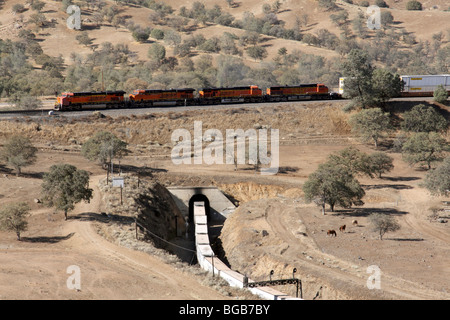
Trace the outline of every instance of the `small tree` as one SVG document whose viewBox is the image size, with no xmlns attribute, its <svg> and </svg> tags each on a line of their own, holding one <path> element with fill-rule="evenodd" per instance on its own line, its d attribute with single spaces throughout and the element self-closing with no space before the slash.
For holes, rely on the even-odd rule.
<svg viewBox="0 0 450 320">
<path fill-rule="evenodd" d="M 319 0 L 318 3 L 319 7 L 321 7 L 325 9 L 326 10 L 332 10 L 336 8 L 337 8 L 336 1 L 337 0 Z"/>
<path fill-rule="evenodd" d="M 415 132 L 436 132 L 445 130 L 447 127 L 447 120 L 435 110 L 432 106 L 428 106 L 428 107 L 423 104 L 415 105 L 410 111 L 405 112 L 403 117 L 403 121 L 401 124 L 402 129 L 406 131 Z"/>
<path fill-rule="evenodd" d="M 370 172 L 376 173 L 380 179 L 382 174 L 391 171 L 394 167 L 393 162 L 393 158 L 383 152 L 377 152 L 370 154 L 368 157 L 368 164 L 370 167 Z"/>
<path fill-rule="evenodd" d="M 44 7 L 46 5 L 45 2 L 43 2 L 39 0 L 34 0 L 33 2 L 32 0 L 31 7 L 32 9 L 38 12 L 42 12 L 41 11 Z"/>
<path fill-rule="evenodd" d="M 142 43 L 146 42 L 150 36 L 150 30 L 148 30 L 136 29 L 132 34 L 133 37 L 137 42 Z"/>
<path fill-rule="evenodd" d="M 343 166 L 329 163 L 320 164 L 318 169 L 308 177 L 302 188 L 304 192 L 306 201 L 310 202 L 313 201 L 322 207 L 322 214 L 325 214 L 325 205 L 328 204 L 333 212 L 335 205 L 349 208 L 352 204 L 359 205 L 364 204 L 361 200 L 365 193 L 359 183 L 348 169 Z"/>
<path fill-rule="evenodd" d="M 371 109 L 365 109 L 352 116 L 349 120 L 349 124 L 350 124 L 353 132 L 361 135 L 365 141 L 366 140 L 373 139 L 376 149 L 378 146 L 378 142 L 380 138 L 384 135 L 386 131 L 390 130 L 391 128 L 389 113 L 385 113 L 379 108 L 375 108 Z"/>
<path fill-rule="evenodd" d="M 22 96 L 17 104 L 17 105 L 20 109 L 29 110 L 34 110 L 42 107 L 43 106 L 42 101 L 36 98 L 36 97 L 24 95 L 25 96 Z"/>
<path fill-rule="evenodd" d="M 16 232 L 17 240 L 20 242 L 21 238 L 20 236 L 21 232 L 26 231 L 28 226 L 27 218 L 30 214 L 30 207 L 24 201 L 19 203 L 6 205 L 0 210 L 0 229 L 8 231 L 12 231 Z"/>
<path fill-rule="evenodd" d="M 376 0 L 375 3 L 375 5 L 381 8 L 387 8 L 389 7 L 385 1 L 383 0 Z"/>
<path fill-rule="evenodd" d="M 91 45 L 93 41 L 89 36 L 87 31 L 84 31 L 82 32 L 76 36 L 76 40 L 81 44 L 87 47 Z"/>
<path fill-rule="evenodd" d="M 98 161 L 103 164 L 111 163 L 113 159 L 117 157 L 121 157 L 127 154 L 128 150 L 126 149 L 127 143 L 119 139 L 113 134 L 109 132 L 105 131 L 98 132 L 85 143 L 82 145 L 81 152 L 83 156 L 89 160 L 94 161 Z"/>
<path fill-rule="evenodd" d="M 155 39 L 160 40 L 164 39 L 164 31 L 160 29 L 155 28 L 153 29 L 152 30 L 150 34 L 151 37 Z"/>
<path fill-rule="evenodd" d="M 439 85 L 435 90 L 433 93 L 434 101 L 441 103 L 445 103 L 447 101 L 448 97 L 448 93 L 446 89 L 445 89 L 443 85 Z"/>
<path fill-rule="evenodd" d="M 24 10 L 25 12 L 25 8 L 23 4 L 17 3 L 18 4 L 13 5 L 12 10 L 14 13 L 19 14 L 17 13 L 22 13 Z"/>
<path fill-rule="evenodd" d="M 154 43 L 149 47 L 147 55 L 151 60 L 156 61 L 160 63 L 165 59 L 166 55 L 166 50 L 164 46 L 158 43 Z"/>
<path fill-rule="evenodd" d="M 365 175 L 372 176 L 371 168 L 369 165 L 369 159 L 368 155 L 364 153 L 353 147 L 349 147 L 344 149 L 339 152 L 332 154 L 328 157 L 328 163 L 339 166 L 343 166 L 347 168 L 352 174 L 356 175 L 361 174 Z"/>
<path fill-rule="evenodd" d="M 393 74 L 385 69 L 374 69 L 372 77 L 372 87 L 374 98 L 376 105 L 383 107 L 389 99 L 400 96 L 400 94 L 403 88 L 403 83 L 400 78 L 399 74 Z"/>
<path fill-rule="evenodd" d="M 371 65 L 368 53 L 358 49 L 352 49 L 349 53 L 346 60 L 342 63 L 343 76 L 346 77 L 344 87 L 344 95 L 350 98 L 355 102 L 365 108 L 372 105 L 374 102 L 374 98 L 372 82 L 372 77 L 374 69 Z"/>
<path fill-rule="evenodd" d="M 255 45 L 255 46 L 250 47 L 247 49 L 246 50 L 249 56 L 255 60 L 261 60 L 268 56 L 267 50 L 264 47 Z"/>
<path fill-rule="evenodd" d="M 22 167 L 26 167 L 35 163 L 36 159 L 37 148 L 34 147 L 31 142 L 29 138 L 19 135 L 15 135 L 8 140 L 5 144 L 1 153 L 1 157 L 11 166 L 16 170 L 16 175 L 19 176 L 21 172 Z"/>
<path fill-rule="evenodd" d="M 416 0 L 411 0 L 407 2 L 406 7 L 407 10 L 417 10 L 421 11 L 422 10 L 422 6 L 421 2 L 420 2 Z"/>
<path fill-rule="evenodd" d="M 44 174 L 44 177 L 42 185 L 43 203 L 49 207 L 55 207 L 56 209 L 64 211 L 65 219 L 67 221 L 67 213 L 74 209 L 74 205 L 82 200 L 89 201 L 92 197 L 93 190 L 89 188 L 89 175 L 87 171 L 79 170 L 74 166 L 68 164 L 52 165 L 49 172 Z"/>
<path fill-rule="evenodd" d="M 380 236 L 380 240 L 382 240 L 382 238 L 386 232 L 394 232 L 400 229 L 400 226 L 392 216 L 385 214 L 378 213 L 374 213 L 369 216 L 369 217 L 371 224 L 373 228 L 373 231 L 378 232 L 379 236 Z"/>
<path fill-rule="evenodd" d="M 450 157 L 447 157 L 438 167 L 433 170 L 430 170 L 427 174 L 422 185 L 429 190 L 432 195 L 439 196 L 447 196 L 450 192 Z"/>
<path fill-rule="evenodd" d="M 404 144 L 402 150 L 404 159 L 411 165 L 422 163 L 427 164 L 428 169 L 431 169 L 431 163 L 438 161 L 442 161 L 445 157 L 445 152 L 449 150 L 449 146 L 445 139 L 435 132 L 425 133 L 427 132 L 420 132 L 412 135 Z"/>
</svg>

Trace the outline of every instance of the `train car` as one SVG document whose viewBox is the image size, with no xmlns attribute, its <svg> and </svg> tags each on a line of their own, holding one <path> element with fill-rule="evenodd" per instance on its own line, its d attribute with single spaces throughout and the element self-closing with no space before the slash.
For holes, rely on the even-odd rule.
<svg viewBox="0 0 450 320">
<path fill-rule="evenodd" d="M 134 90 L 132 94 L 129 95 L 129 99 L 130 103 L 134 106 L 141 106 L 145 107 L 150 106 L 159 106 L 182 105 L 190 105 L 194 104 L 194 93 L 195 89 L 189 88 L 184 88 L 182 89 L 170 89 L 166 90 L 148 89 L 140 89 Z"/>
<path fill-rule="evenodd" d="M 294 100 L 317 99 L 329 99 L 333 97 L 329 92 L 328 87 L 323 84 L 300 84 L 302 85 L 290 86 L 276 86 L 267 88 L 266 93 L 270 101 L 289 101 Z"/>
<path fill-rule="evenodd" d="M 447 91 L 450 95 L 450 75 L 443 74 L 445 75 L 403 75 L 399 77 L 404 82 L 404 87 L 400 94 L 401 97 L 432 97 L 434 92 L 439 85 L 442 85 Z M 344 89 L 345 77 L 339 79 L 339 93 L 344 95 Z"/>
<path fill-rule="evenodd" d="M 443 75 L 404 75 L 400 77 L 404 83 L 404 88 L 400 95 L 403 97 L 422 97 L 420 96 L 428 97 L 432 97 L 434 92 L 440 84 L 450 93 L 450 75 L 445 74 Z"/>
<path fill-rule="evenodd" d="M 123 106 L 124 102 L 124 97 L 125 91 L 104 91 L 100 92 L 65 92 L 60 95 L 57 99 L 55 103 L 55 110 L 66 111 L 88 109 L 116 108 Z"/>
<path fill-rule="evenodd" d="M 200 103 L 204 104 L 208 104 L 231 103 L 235 103 L 262 102 L 263 100 L 262 90 L 257 86 L 253 85 L 251 86 L 234 87 L 218 88 L 204 88 L 199 91 L 199 97 Z"/>
</svg>

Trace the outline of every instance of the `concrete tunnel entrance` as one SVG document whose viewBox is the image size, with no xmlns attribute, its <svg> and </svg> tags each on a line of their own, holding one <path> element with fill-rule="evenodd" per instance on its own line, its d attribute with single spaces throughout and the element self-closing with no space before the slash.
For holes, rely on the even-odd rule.
<svg viewBox="0 0 450 320">
<path fill-rule="evenodd" d="M 209 223 L 210 219 L 210 204 L 209 200 L 205 195 L 201 194 L 195 194 L 190 198 L 189 203 L 189 222 L 193 224 L 194 218 L 194 202 L 204 202 L 206 217 L 207 215 L 207 220 Z"/>
</svg>

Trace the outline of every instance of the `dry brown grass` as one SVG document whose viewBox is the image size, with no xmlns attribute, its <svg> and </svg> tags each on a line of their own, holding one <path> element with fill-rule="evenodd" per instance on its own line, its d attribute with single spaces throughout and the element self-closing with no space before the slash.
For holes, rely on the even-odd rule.
<svg viewBox="0 0 450 320">
<path fill-rule="evenodd" d="M 83 143 L 98 131 L 103 130 L 112 132 L 120 138 L 132 145 L 149 145 L 156 142 L 162 145 L 171 145 L 172 132 L 176 129 L 186 129 L 190 131 L 193 138 L 194 121 L 202 121 L 203 132 L 212 128 L 220 130 L 224 135 L 227 129 L 253 129 L 260 125 L 280 130 L 280 139 L 290 136 L 300 136 L 313 133 L 317 135 L 348 135 L 350 131 L 347 122 L 348 114 L 341 111 L 341 107 L 339 103 L 328 104 L 324 102 L 304 104 L 286 105 L 275 107 L 265 107 L 213 110 L 202 112 L 195 111 L 171 112 L 161 114 L 157 113 L 140 116 L 123 116 L 114 119 L 110 117 L 102 118 L 90 116 L 79 119 L 53 119 L 45 118 L 41 120 L 22 119 L 0 121 L 0 138 L 6 138 L 14 134 L 20 133 L 29 137 L 38 143 L 47 144 L 79 145 Z"/>
</svg>

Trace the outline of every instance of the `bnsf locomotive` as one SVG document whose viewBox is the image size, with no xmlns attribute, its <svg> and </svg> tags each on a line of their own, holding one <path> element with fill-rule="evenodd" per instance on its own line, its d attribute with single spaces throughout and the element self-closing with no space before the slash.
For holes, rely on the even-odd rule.
<svg viewBox="0 0 450 320">
<path fill-rule="evenodd" d="M 190 88 L 161 90 L 145 89 L 140 89 L 134 90 L 127 98 L 124 91 L 80 92 L 66 92 L 61 94 L 57 99 L 55 106 L 55 110 L 66 111 L 88 109 L 139 107 L 194 105 L 223 104 L 236 103 L 259 103 L 266 102 L 329 99 L 339 98 L 339 95 L 335 93 L 330 93 L 328 88 L 323 84 L 303 84 L 295 86 L 279 86 L 267 88 L 265 93 L 257 86 L 249 86 L 218 88 L 204 88 L 198 92 L 198 96 L 195 96 L 195 89 Z"/>
<path fill-rule="evenodd" d="M 57 99 L 55 103 L 55 109 L 63 111 L 70 110 L 80 110 L 87 107 L 92 108 L 98 109 L 103 108 L 118 108 L 123 106 L 124 102 L 124 97 L 125 91 L 107 91 L 103 92 L 65 92 L 60 95 Z"/>
</svg>

